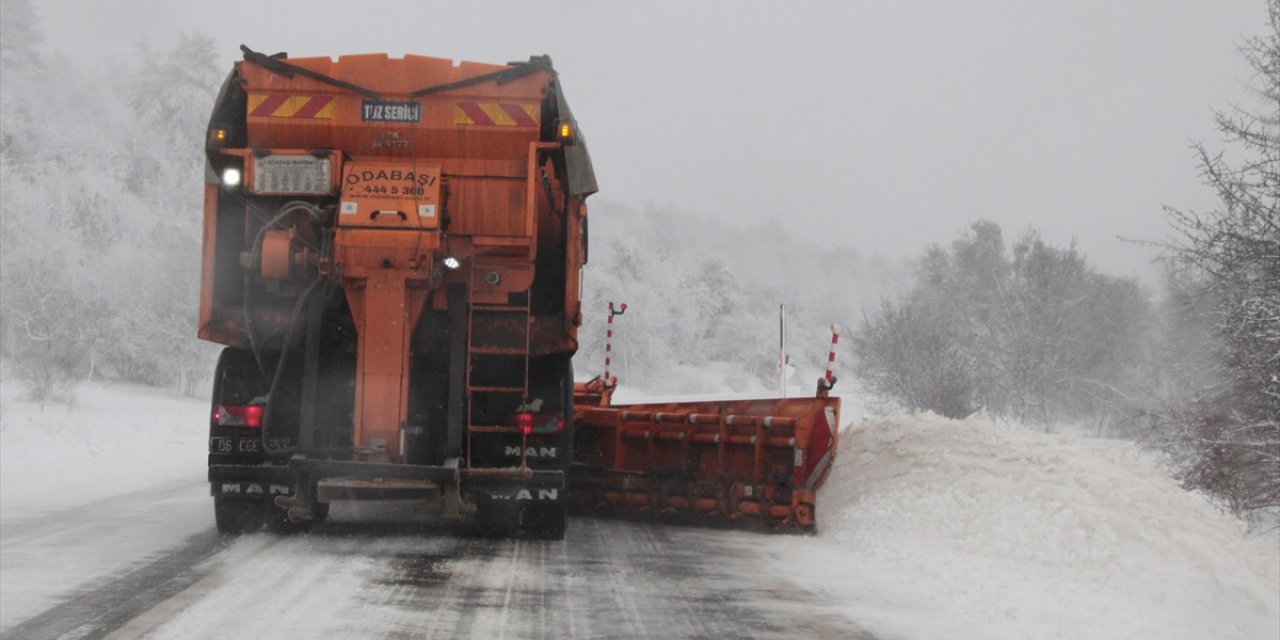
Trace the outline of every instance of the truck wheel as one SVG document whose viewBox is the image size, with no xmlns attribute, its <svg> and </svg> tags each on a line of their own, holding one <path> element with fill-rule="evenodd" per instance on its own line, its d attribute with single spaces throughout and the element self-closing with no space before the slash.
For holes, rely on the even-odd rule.
<svg viewBox="0 0 1280 640">
<path fill-rule="evenodd" d="M 485 538 L 508 538 L 513 536 L 517 529 L 520 521 L 520 511 L 505 504 L 490 504 L 482 504 L 476 514 L 476 522 L 478 534 Z"/>
<path fill-rule="evenodd" d="M 567 527 L 567 503 L 562 502 L 549 505 L 538 505 L 526 507 L 524 514 L 524 530 L 532 538 L 544 540 L 563 540 Z"/>
<path fill-rule="evenodd" d="M 267 527 L 271 522 L 274 506 L 266 502 L 251 500 L 229 500 L 216 495 L 214 501 L 215 521 L 217 529 L 221 534 L 236 535 L 258 531 Z"/>
</svg>

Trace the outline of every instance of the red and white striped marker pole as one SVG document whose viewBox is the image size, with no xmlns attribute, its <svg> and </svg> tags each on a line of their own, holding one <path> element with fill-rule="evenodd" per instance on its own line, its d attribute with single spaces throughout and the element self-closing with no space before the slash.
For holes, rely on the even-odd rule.
<svg viewBox="0 0 1280 640">
<path fill-rule="evenodd" d="M 832 336 L 831 345 L 828 358 L 828 365 L 824 377 L 819 382 L 819 386 L 822 391 L 830 390 L 834 386 L 835 380 L 833 372 L 837 346 L 839 341 L 839 327 L 835 324 L 831 325 Z"/>
<path fill-rule="evenodd" d="M 613 330 L 612 326 L 615 316 L 624 314 L 627 308 L 626 303 L 621 303 L 619 307 L 615 308 L 614 302 L 609 301 L 609 313 L 607 322 L 606 345 L 604 379 L 606 386 L 615 386 L 617 382 L 616 377 L 611 377 L 610 373 L 612 346 Z"/>
</svg>

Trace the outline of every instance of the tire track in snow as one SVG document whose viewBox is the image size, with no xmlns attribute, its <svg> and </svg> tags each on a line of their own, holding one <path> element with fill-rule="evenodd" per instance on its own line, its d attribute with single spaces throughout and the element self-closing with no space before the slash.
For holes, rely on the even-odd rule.
<svg viewBox="0 0 1280 640">
<path fill-rule="evenodd" d="M 11 627 L 93 589 L 105 581 L 129 573 L 195 535 L 210 531 L 213 521 L 207 481 L 181 480 L 73 507 L 46 510 L 10 509 L 0 510 L 0 593 L 4 593 L 0 612 L 0 634 L 6 634 Z"/>
<path fill-rule="evenodd" d="M 251 535 L 229 544 L 215 534 L 199 535 L 150 563 L 104 584 L 11 630 L 14 638 L 208 639 L 235 637 L 354 637 L 396 640 L 452 638 L 606 639 L 687 638 L 871 638 L 846 620 L 835 619 L 791 576 L 776 575 L 759 556 L 772 537 L 584 518 L 575 520 L 566 539 L 558 542 L 473 538 L 451 530 L 369 530 L 324 526 L 302 536 Z"/>
<path fill-rule="evenodd" d="M 101 638 L 144 611 L 184 590 L 205 576 L 211 568 L 203 563 L 225 547 L 225 539 L 216 532 L 210 531 L 189 538 L 181 545 L 170 550 L 144 565 L 123 575 L 102 581 L 75 594 L 70 599 L 4 631 L 6 637 L 33 640 L 69 640 L 83 638 Z"/>
</svg>

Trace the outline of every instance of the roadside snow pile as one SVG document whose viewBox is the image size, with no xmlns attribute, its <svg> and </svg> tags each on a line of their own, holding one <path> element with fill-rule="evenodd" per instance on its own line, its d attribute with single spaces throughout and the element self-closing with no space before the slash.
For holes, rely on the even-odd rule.
<svg viewBox="0 0 1280 640">
<path fill-rule="evenodd" d="M 828 589 L 869 625 L 908 635 L 985 638 L 1276 638 L 1280 632 L 1280 549 L 1275 534 L 1248 538 L 1243 525 L 1182 488 L 1129 442 L 1054 436 L 978 418 L 957 421 L 924 414 L 865 423 L 844 434 L 839 459 L 818 500 L 820 536 L 787 549 L 788 561 L 804 562 Z"/>
<path fill-rule="evenodd" d="M 85 383 L 77 387 L 74 404 L 36 403 L 21 400 L 19 386 L 8 380 L 0 387 L 0 502 L 7 517 L 20 511 L 69 507 L 151 486 L 170 479 L 202 478 L 206 462 L 208 401 L 177 396 L 170 391 L 129 384 L 108 385 Z"/>
</svg>

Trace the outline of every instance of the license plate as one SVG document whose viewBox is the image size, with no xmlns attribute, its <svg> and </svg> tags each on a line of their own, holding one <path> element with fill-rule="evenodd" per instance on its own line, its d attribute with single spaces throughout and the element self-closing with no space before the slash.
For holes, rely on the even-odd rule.
<svg viewBox="0 0 1280 640">
<path fill-rule="evenodd" d="M 234 452 L 234 444 L 232 438 L 220 437 L 211 438 L 210 449 L 211 453 L 225 454 Z"/>
</svg>

